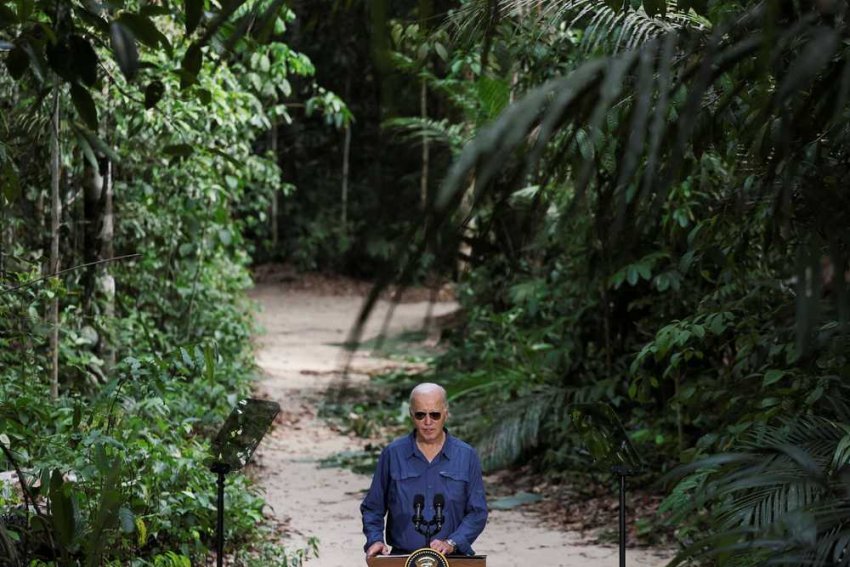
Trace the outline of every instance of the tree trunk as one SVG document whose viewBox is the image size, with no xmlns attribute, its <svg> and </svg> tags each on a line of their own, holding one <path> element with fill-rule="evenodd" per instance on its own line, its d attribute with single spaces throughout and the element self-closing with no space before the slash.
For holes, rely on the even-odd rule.
<svg viewBox="0 0 850 567">
<path fill-rule="evenodd" d="M 60 99 L 60 88 L 57 80 L 54 85 L 54 93 L 53 108 L 50 132 L 50 162 L 51 184 L 51 234 L 50 257 L 48 269 L 48 274 L 55 274 L 59 272 L 60 261 L 59 252 L 59 236 L 61 212 L 62 206 L 60 196 L 60 145 L 59 141 Z M 51 399 L 57 400 L 59 392 L 59 300 L 57 294 L 50 301 L 48 312 L 48 324 L 50 328 L 50 355 L 51 359 L 50 390 Z"/>
<path fill-rule="evenodd" d="M 278 225 L 279 207 L 280 190 L 275 188 L 272 195 L 270 217 L 270 224 L 272 240 L 272 254 L 277 254 L 279 245 L 279 229 Z M 278 151 L 278 130 L 276 122 L 273 122 L 270 132 L 270 149 L 275 161 L 275 164 L 279 164 Z"/>
<path fill-rule="evenodd" d="M 427 133 L 423 132 L 422 141 L 422 159 L 420 185 L 420 197 L 422 211 L 426 210 L 428 199 L 428 183 L 430 155 L 430 147 Z M 422 77 L 420 92 L 420 103 L 421 117 L 423 121 L 428 118 L 427 97 L 427 85 L 426 80 Z"/>
<path fill-rule="evenodd" d="M 348 216 L 349 186 L 350 174 L 350 155 L 351 139 L 352 135 L 351 130 L 351 124 L 349 121 L 345 126 L 345 132 L 343 152 L 342 177 L 341 200 L 341 219 L 343 231 L 347 233 L 346 229 Z M 351 101 L 351 76 L 349 72 L 346 77 L 345 90 L 345 96 L 346 102 Z"/>
<path fill-rule="evenodd" d="M 92 315 L 95 292 L 95 288 L 99 267 L 95 263 L 101 259 L 101 218 L 104 178 L 102 174 L 100 165 L 96 166 L 86 162 L 83 175 L 83 262 L 88 265 L 83 275 L 83 295 L 82 300 L 83 312 L 87 317 Z"/>
<path fill-rule="evenodd" d="M 102 358 L 107 372 L 114 368 L 116 360 L 116 353 L 112 333 L 115 314 L 115 283 L 114 278 L 109 271 L 110 264 L 104 262 L 100 265 L 99 282 L 99 291 L 103 294 L 104 302 L 104 317 L 106 332 L 100 342 Z M 113 200 L 114 190 L 113 167 L 111 160 L 107 160 L 104 175 L 104 183 L 102 229 L 100 236 L 102 247 L 102 257 L 106 259 L 114 258 L 114 219 Z"/>
<path fill-rule="evenodd" d="M 420 200 L 421 208 L 424 212 L 427 206 L 428 198 L 429 165 L 430 159 L 430 146 L 427 134 L 423 133 L 422 142 L 422 159 L 420 183 Z M 418 5 L 418 12 L 420 28 L 425 35 L 429 30 L 434 11 L 433 0 L 419 0 Z M 420 92 L 420 115 L 424 122 L 428 117 L 428 110 L 427 83 L 424 77 L 421 79 Z"/>
<path fill-rule="evenodd" d="M 343 153 L 342 191 L 341 199 L 342 203 L 341 221 L 344 232 L 347 225 L 349 180 L 350 164 L 351 128 L 350 122 L 345 128 L 345 135 Z"/>
</svg>

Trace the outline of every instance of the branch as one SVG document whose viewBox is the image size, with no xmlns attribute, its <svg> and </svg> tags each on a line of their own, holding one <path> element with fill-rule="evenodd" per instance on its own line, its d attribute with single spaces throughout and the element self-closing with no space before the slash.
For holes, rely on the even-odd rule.
<svg viewBox="0 0 850 567">
<path fill-rule="evenodd" d="M 75 266 L 59 271 L 55 273 L 46 275 L 35 280 L 21 284 L 17 286 L 5 289 L 0 291 L 0 295 L 17 291 L 24 288 L 34 285 L 48 279 L 55 277 L 74 271 L 96 265 L 141 257 L 141 254 L 130 254 L 91 262 Z"/>
</svg>

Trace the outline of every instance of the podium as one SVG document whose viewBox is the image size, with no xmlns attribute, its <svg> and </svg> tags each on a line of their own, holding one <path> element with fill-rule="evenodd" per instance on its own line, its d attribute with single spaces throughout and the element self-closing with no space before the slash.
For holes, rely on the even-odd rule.
<svg viewBox="0 0 850 567">
<path fill-rule="evenodd" d="M 404 567 L 409 555 L 380 555 L 378 556 L 366 559 L 368 567 Z M 446 556 L 450 567 L 486 567 L 486 556 L 482 555 L 468 556 Z"/>
</svg>

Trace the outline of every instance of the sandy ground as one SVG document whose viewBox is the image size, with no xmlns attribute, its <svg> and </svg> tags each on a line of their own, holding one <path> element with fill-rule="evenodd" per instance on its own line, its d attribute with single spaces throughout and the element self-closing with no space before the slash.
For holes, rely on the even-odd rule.
<svg viewBox="0 0 850 567">
<path fill-rule="evenodd" d="M 261 284 L 251 294 L 264 307 L 257 317 L 266 334 L 257 338 L 257 361 L 266 376 L 258 389 L 282 405 L 281 421 L 266 438 L 258 451 L 256 474 L 276 518 L 287 527 L 291 537 L 284 544 L 294 547 L 303 545 L 310 535 L 319 539 L 319 556 L 306 561 L 309 567 L 338 567 L 365 564 L 359 510 L 359 504 L 371 478 L 338 468 L 320 468 L 320 460 L 342 451 L 362 448 L 366 441 L 338 434 L 316 417 L 317 405 L 328 386 L 339 385 L 339 371 L 345 352 L 340 345 L 345 339 L 362 303 L 362 298 L 350 296 L 320 296 L 305 290 L 292 291 L 275 284 Z M 487 555 L 489 567 L 590 567 L 617 566 L 617 548 L 583 544 L 579 535 L 545 528 L 533 517 L 516 508 L 508 511 L 491 511 L 486 529 L 474 545 L 478 553 Z M 428 307 L 427 303 L 409 303 L 397 305 L 389 327 L 389 334 L 421 329 Z M 368 379 L 367 373 L 375 369 L 391 366 L 393 362 L 371 357 L 368 352 L 359 352 L 354 356 L 352 384 Z M 664 557 L 647 550 L 628 550 L 628 565 L 644 567 L 665 565 Z M 380 302 L 367 327 L 365 339 L 379 333 L 389 304 Z M 456 307 L 451 303 L 438 303 L 432 307 L 434 316 L 449 312 Z"/>
</svg>

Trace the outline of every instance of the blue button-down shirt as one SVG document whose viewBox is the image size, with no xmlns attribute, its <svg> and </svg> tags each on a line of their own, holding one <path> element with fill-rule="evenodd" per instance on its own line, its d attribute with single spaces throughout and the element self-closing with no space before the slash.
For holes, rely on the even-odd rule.
<svg viewBox="0 0 850 567">
<path fill-rule="evenodd" d="M 451 539 L 457 544 L 456 553 L 473 555 L 472 544 L 486 525 L 487 511 L 480 461 L 474 449 L 469 445 L 446 433 L 446 440 L 440 453 L 429 463 L 416 444 L 414 431 L 409 435 L 395 440 L 382 451 L 370 488 L 361 505 L 364 533 L 366 537 L 365 550 L 376 542 L 384 541 L 384 518 L 386 514 L 386 542 L 396 550 L 412 551 L 425 546 L 426 537 L 416 531 L 412 522 L 414 496 L 421 493 L 425 498 L 424 519 L 429 522 L 434 516 L 434 495 L 443 493 L 445 501 L 443 528 L 432 539 Z"/>
</svg>

